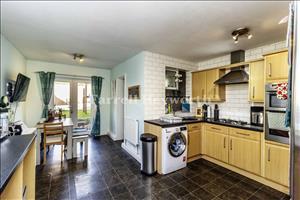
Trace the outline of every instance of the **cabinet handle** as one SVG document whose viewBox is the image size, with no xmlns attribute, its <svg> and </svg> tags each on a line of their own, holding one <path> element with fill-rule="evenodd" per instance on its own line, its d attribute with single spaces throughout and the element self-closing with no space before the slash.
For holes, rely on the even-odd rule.
<svg viewBox="0 0 300 200">
<path fill-rule="evenodd" d="M 226 147 L 226 137 L 224 137 L 223 145 L 225 149 Z"/>
<path fill-rule="evenodd" d="M 216 87 L 214 85 L 214 99 L 216 96 Z"/>
<path fill-rule="evenodd" d="M 188 147 L 190 143 L 190 135 L 188 133 Z"/>
<path fill-rule="evenodd" d="M 202 98 L 204 98 L 204 89 L 202 89 Z"/>
<path fill-rule="evenodd" d="M 230 141 L 230 150 L 232 150 L 232 138 Z"/>
<path fill-rule="evenodd" d="M 243 133 L 237 132 L 235 133 L 241 135 L 246 136 L 250 136 L 250 134 Z"/>
<path fill-rule="evenodd" d="M 253 91 L 252 98 L 256 97 L 255 96 L 255 86 L 253 86 Z"/>
<path fill-rule="evenodd" d="M 269 71 L 268 76 L 271 77 L 271 72 L 272 66 L 270 62 L 269 64 L 269 68 L 268 73 Z"/>
<path fill-rule="evenodd" d="M 270 163 L 270 148 L 268 148 L 268 160 Z"/>
<path fill-rule="evenodd" d="M 220 131 L 221 129 L 213 127 L 210 128 L 216 130 Z"/>
</svg>

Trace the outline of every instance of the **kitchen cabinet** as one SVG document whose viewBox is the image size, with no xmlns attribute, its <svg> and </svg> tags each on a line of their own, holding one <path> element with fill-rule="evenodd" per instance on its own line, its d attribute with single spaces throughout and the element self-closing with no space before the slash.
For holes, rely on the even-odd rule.
<svg viewBox="0 0 300 200">
<path fill-rule="evenodd" d="M 211 69 L 213 70 L 209 70 L 197 72 L 193 72 L 192 75 L 192 97 L 193 101 L 224 101 L 225 99 L 225 86 L 223 85 L 218 85 L 213 83 L 226 73 L 224 69 Z"/>
<path fill-rule="evenodd" d="M 266 142 L 265 145 L 265 176 L 266 178 L 271 180 L 282 185 L 287 186 L 289 185 L 289 149 L 288 145 L 283 145 L 278 143 L 278 144 L 274 142 Z"/>
<path fill-rule="evenodd" d="M 225 130 L 227 131 L 221 131 L 225 128 L 217 125 L 206 125 L 205 130 L 204 136 L 205 144 L 205 153 L 206 155 L 216 159 L 224 162 L 228 162 L 228 136 L 227 127 Z"/>
<path fill-rule="evenodd" d="M 285 52 L 281 52 L 268 55 L 265 56 L 265 72 L 266 82 L 272 82 L 283 81 L 287 80 L 288 76 L 288 53 L 286 50 Z"/>
<path fill-rule="evenodd" d="M 187 154 L 188 158 L 191 158 L 197 156 L 201 154 L 201 124 L 192 124 L 187 126 L 188 130 L 188 149 Z"/>
<path fill-rule="evenodd" d="M 214 82 L 224 75 L 225 71 L 226 70 L 216 69 L 212 69 L 214 70 L 210 70 L 206 71 L 206 90 L 207 94 L 206 96 L 206 100 L 211 101 L 224 101 L 225 99 L 225 85 L 222 85 L 214 84 Z"/>
<path fill-rule="evenodd" d="M 260 61 L 251 62 L 249 65 L 249 100 L 253 102 L 264 102 L 264 86 L 265 88 L 264 80 L 264 76 L 263 72 L 264 68 L 264 61 L 262 60 Z"/>
<path fill-rule="evenodd" d="M 18 165 L 1 194 L 0 199 L 35 199 L 35 189 L 36 165 L 35 167 L 36 161 L 36 142 L 34 141 L 31 145 L 22 162 Z"/>
<path fill-rule="evenodd" d="M 258 132 L 239 129 L 230 128 L 229 135 L 229 164 L 233 165 L 237 167 L 258 175 L 262 172 L 260 168 L 261 164 L 260 158 L 261 154 L 261 147 L 260 134 L 263 134 Z"/>
<path fill-rule="evenodd" d="M 206 99 L 206 73 L 205 71 L 201 71 L 199 72 L 193 72 L 192 75 L 192 100 L 195 101 L 202 101 Z"/>
</svg>

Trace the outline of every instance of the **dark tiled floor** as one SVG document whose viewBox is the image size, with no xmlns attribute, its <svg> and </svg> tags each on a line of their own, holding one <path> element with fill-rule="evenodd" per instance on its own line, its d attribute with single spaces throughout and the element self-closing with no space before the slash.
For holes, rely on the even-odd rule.
<svg viewBox="0 0 300 200">
<path fill-rule="evenodd" d="M 198 160 L 188 164 L 186 168 L 165 176 L 157 175 L 153 177 L 147 177 L 139 173 L 140 165 L 120 147 L 121 142 L 113 142 L 108 136 L 103 136 L 98 139 L 89 139 L 89 156 L 86 162 L 81 158 L 60 164 L 60 150 L 58 146 L 50 150 L 48 157 L 48 163 L 46 166 L 37 168 L 36 188 L 36 199 L 95 199 L 99 200 L 104 199 L 118 199 L 122 200 L 137 199 L 154 199 L 171 200 L 175 199 L 190 200 L 196 199 L 207 200 L 213 199 L 216 200 L 242 200 L 246 199 L 253 200 L 278 200 L 288 199 L 288 196 L 273 189 L 204 160 Z"/>
</svg>

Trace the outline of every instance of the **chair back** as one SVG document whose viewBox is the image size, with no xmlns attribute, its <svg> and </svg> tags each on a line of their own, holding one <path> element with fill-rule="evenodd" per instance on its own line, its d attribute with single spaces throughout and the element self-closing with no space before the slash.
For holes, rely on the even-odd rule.
<svg viewBox="0 0 300 200">
<path fill-rule="evenodd" d="M 50 135 L 58 135 L 62 134 L 63 136 L 64 132 L 63 124 L 62 122 L 58 122 L 56 123 L 44 123 L 44 132 L 45 136 Z"/>
</svg>

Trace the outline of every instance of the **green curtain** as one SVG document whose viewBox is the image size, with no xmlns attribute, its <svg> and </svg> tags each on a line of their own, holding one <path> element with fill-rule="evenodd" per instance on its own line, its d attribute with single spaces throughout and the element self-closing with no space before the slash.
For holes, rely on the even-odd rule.
<svg viewBox="0 0 300 200">
<path fill-rule="evenodd" d="M 95 136 L 99 136 L 100 134 L 100 124 L 101 120 L 100 109 L 100 99 L 102 86 L 102 82 L 103 78 L 101 77 L 93 76 L 91 77 L 92 89 L 92 93 L 94 101 L 94 102 L 96 105 L 96 111 L 93 122 L 91 133 L 91 135 Z"/>
<path fill-rule="evenodd" d="M 53 72 L 38 72 L 40 80 L 42 93 L 42 97 L 44 105 L 43 112 L 42 111 L 42 116 L 43 118 L 47 118 L 48 116 L 48 108 L 49 104 L 53 91 L 55 77 L 55 73 Z"/>
</svg>

